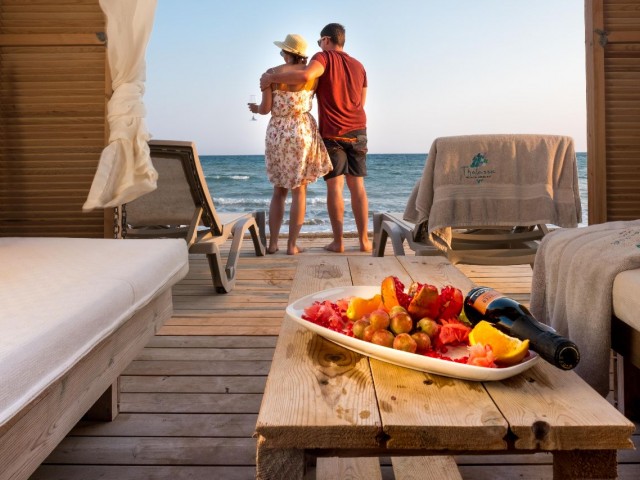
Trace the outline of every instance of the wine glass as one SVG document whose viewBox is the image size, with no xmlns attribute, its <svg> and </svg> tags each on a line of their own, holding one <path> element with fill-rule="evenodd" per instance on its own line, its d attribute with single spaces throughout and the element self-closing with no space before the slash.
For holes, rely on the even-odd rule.
<svg viewBox="0 0 640 480">
<path fill-rule="evenodd" d="M 249 98 L 249 105 L 256 105 L 257 103 L 256 95 L 250 95 Z M 257 120 L 254 114 L 252 112 L 252 116 L 251 121 L 257 121 Z"/>
</svg>

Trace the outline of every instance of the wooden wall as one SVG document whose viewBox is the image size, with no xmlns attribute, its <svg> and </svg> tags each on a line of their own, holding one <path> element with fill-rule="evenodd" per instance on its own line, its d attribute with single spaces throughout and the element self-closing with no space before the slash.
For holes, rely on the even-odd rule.
<svg viewBox="0 0 640 480">
<path fill-rule="evenodd" d="M 89 214 L 83 214 L 81 208 L 87 196 L 106 136 L 106 98 L 111 92 L 107 87 L 105 32 L 105 18 L 97 0 L 0 0 L 0 236 L 52 236 L 103 237 L 105 227 L 104 212 L 100 210 Z"/>
<path fill-rule="evenodd" d="M 640 219 L 640 0 L 585 0 L 587 55 L 588 162 L 589 223 L 601 223 L 607 221 Z"/>
</svg>

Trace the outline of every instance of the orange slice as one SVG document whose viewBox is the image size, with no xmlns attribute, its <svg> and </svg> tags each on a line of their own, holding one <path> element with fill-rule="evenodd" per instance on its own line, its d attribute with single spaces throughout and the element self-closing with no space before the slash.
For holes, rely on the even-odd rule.
<svg viewBox="0 0 640 480">
<path fill-rule="evenodd" d="M 395 306 L 400 305 L 399 301 L 397 297 L 396 292 L 395 281 L 393 276 L 388 276 L 382 281 L 381 286 L 381 291 L 382 301 L 385 309 L 389 311 Z"/>
<path fill-rule="evenodd" d="M 496 362 L 506 366 L 514 365 L 520 362 L 527 355 L 529 346 L 529 339 L 523 341 L 505 334 L 496 328 L 490 323 L 483 320 L 478 323 L 471 331 L 469 335 L 469 341 L 470 345 L 482 344 L 491 346 L 494 356 Z"/>
<path fill-rule="evenodd" d="M 346 314 L 349 319 L 353 321 L 360 320 L 363 316 L 368 315 L 375 310 L 379 309 L 382 301 L 379 293 L 370 299 L 366 299 L 358 297 L 353 297 L 349 302 Z"/>
</svg>

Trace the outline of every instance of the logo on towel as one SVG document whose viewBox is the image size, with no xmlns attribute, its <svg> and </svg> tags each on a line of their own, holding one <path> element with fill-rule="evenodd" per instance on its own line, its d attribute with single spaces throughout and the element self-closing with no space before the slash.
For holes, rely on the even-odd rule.
<svg viewBox="0 0 640 480">
<path fill-rule="evenodd" d="M 477 168 L 488 163 L 487 159 L 482 153 L 478 153 L 478 154 L 474 156 L 470 165 L 470 168 Z"/>
<path fill-rule="evenodd" d="M 610 243 L 611 246 L 617 246 L 626 247 L 635 246 L 636 248 L 640 248 L 640 243 L 638 243 L 640 236 L 640 230 L 636 229 L 625 229 L 618 233 L 618 238 Z"/>
<path fill-rule="evenodd" d="M 475 180 L 478 184 L 486 179 L 491 177 L 495 172 L 495 170 L 488 168 L 481 168 L 484 166 L 489 164 L 489 161 L 483 153 L 478 153 L 472 158 L 471 163 L 467 166 L 462 167 L 464 176 L 466 178 Z"/>
</svg>

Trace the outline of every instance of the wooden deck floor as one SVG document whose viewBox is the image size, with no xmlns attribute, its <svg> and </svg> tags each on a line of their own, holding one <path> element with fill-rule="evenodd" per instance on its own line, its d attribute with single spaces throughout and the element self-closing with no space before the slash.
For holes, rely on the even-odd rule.
<svg viewBox="0 0 640 480">
<path fill-rule="evenodd" d="M 266 379 L 296 266 L 296 258 L 280 253 L 258 258 L 245 249 L 241 258 L 236 289 L 228 295 L 217 295 L 212 286 L 206 261 L 202 258 L 192 257 L 190 274 L 173 289 L 175 314 L 119 379 L 121 413 L 114 422 L 95 424 L 81 422 L 50 456 L 32 478 L 37 479 L 127 480 L 150 479 L 215 479 L 228 480 L 253 479 L 255 474 L 255 441 L 252 437 Z M 464 479 L 552 479 L 551 456 L 546 454 L 479 457 L 463 456 L 456 458 Z M 529 299 L 531 270 L 528 266 L 506 267 L 459 266 L 477 284 L 490 285 L 526 303 Z M 640 479 L 640 454 L 636 451 L 620 451 L 619 456 L 620 479 Z M 305 238 L 301 243 L 307 250 L 303 255 L 321 254 L 326 239 Z M 385 479 L 394 479 L 388 459 L 381 459 Z M 352 239 L 346 253 L 359 254 Z M 636 431 L 635 444 L 640 447 L 640 432 Z"/>
</svg>

